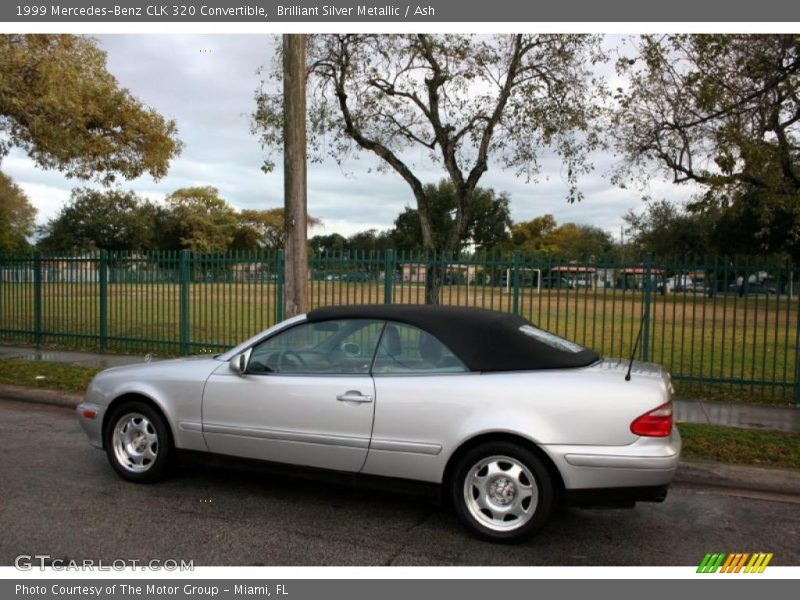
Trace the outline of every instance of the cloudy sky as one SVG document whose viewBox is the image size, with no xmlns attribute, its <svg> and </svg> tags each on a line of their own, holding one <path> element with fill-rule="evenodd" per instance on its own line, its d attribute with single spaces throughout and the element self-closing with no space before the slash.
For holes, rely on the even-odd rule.
<svg viewBox="0 0 800 600">
<path fill-rule="evenodd" d="M 123 86 L 129 88 L 136 97 L 176 121 L 185 150 L 173 163 L 168 176 L 157 183 L 146 176 L 122 185 L 156 201 L 183 186 L 213 185 L 234 207 L 260 209 L 281 206 L 283 184 L 281 168 L 266 176 L 259 168 L 265 158 L 256 138 L 250 131 L 250 116 L 254 107 L 254 94 L 261 80 L 258 68 L 275 60 L 270 36 L 250 34 L 228 35 L 109 35 L 97 36 L 108 57 L 108 67 Z M 599 226 L 618 237 L 623 214 L 631 208 L 643 208 L 639 192 L 612 187 L 606 174 L 614 159 L 602 153 L 593 157 L 595 172 L 581 179 L 584 202 L 571 205 L 566 202 L 566 187 L 558 159 L 545 157 L 538 182 L 527 182 L 493 164 L 479 185 L 510 194 L 512 219 L 520 221 L 551 212 L 559 222 L 571 221 Z M 309 164 L 308 213 L 323 220 L 324 228 L 312 232 L 349 234 L 369 228 L 387 229 L 404 207 L 415 202 L 406 184 L 394 173 L 377 173 L 375 159 L 366 155 L 341 167 L 333 163 Z M 40 170 L 18 149 L 3 160 L 2 169 L 22 187 L 38 210 L 40 224 L 55 215 L 68 198 L 71 189 L 84 183 L 67 179 L 58 172 Z M 653 180 L 649 192 L 653 197 L 684 201 L 690 190 Z M 444 174 L 435 166 L 427 166 L 417 171 L 425 182 L 437 182 Z"/>
</svg>

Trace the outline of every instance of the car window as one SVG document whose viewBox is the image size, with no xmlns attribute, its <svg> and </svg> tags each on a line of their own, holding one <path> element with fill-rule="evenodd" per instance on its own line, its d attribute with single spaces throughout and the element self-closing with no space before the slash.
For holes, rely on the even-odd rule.
<svg viewBox="0 0 800 600">
<path fill-rule="evenodd" d="M 309 323 L 303 323 L 275 335 L 254 347 L 245 372 L 253 374 L 277 373 L 312 374 L 368 374 L 384 324 L 383 320 L 361 319 L 346 319 Z"/>
<path fill-rule="evenodd" d="M 556 335 L 530 325 L 524 325 L 518 328 L 520 332 L 545 344 L 555 349 L 572 353 L 578 353 L 586 349 L 582 346 Z"/>
<path fill-rule="evenodd" d="M 386 325 L 381 340 L 372 373 L 379 374 L 447 373 L 454 372 L 464 372 L 468 370 L 464 364 L 443 344 L 433 336 L 414 326 L 389 321 Z"/>
</svg>

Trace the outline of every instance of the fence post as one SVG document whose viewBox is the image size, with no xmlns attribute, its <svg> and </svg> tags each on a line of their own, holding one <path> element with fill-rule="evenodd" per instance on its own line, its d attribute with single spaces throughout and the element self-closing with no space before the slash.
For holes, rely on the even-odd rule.
<svg viewBox="0 0 800 600">
<path fill-rule="evenodd" d="M 278 323 L 284 320 L 284 292 L 285 270 L 285 254 L 283 249 L 279 249 L 276 254 L 276 259 L 275 272 L 276 276 L 275 307 L 275 322 Z"/>
<path fill-rule="evenodd" d="M 384 256 L 384 304 L 392 304 L 393 289 L 392 291 L 393 281 L 393 276 L 394 258 L 392 249 L 386 249 Z"/>
<path fill-rule="evenodd" d="M 800 299 L 798 299 L 798 303 L 796 325 L 795 348 L 795 366 L 794 389 L 794 399 L 796 408 L 800 408 Z"/>
<path fill-rule="evenodd" d="M 640 355 L 642 361 L 649 361 L 650 329 L 650 312 L 652 279 L 652 253 L 648 252 L 645 256 L 643 287 L 643 313 L 642 322 L 640 325 L 642 329 L 641 350 Z"/>
<path fill-rule="evenodd" d="M 107 351 L 108 331 L 108 254 L 106 250 L 100 250 L 98 268 L 99 298 L 99 342 L 101 351 Z"/>
<path fill-rule="evenodd" d="M 190 272 L 190 251 L 185 249 L 180 251 L 180 349 L 181 355 L 189 355 L 189 294 Z"/>
<path fill-rule="evenodd" d="M 42 316 L 42 306 L 43 302 L 42 291 L 42 261 L 40 252 L 34 252 L 34 261 L 34 341 L 37 346 L 41 345 L 43 339 Z"/>
<path fill-rule="evenodd" d="M 513 271 L 512 278 L 513 284 L 513 303 L 512 312 L 515 314 L 519 314 L 520 275 L 520 266 L 521 254 L 519 250 L 515 250 L 514 254 Z"/>
</svg>

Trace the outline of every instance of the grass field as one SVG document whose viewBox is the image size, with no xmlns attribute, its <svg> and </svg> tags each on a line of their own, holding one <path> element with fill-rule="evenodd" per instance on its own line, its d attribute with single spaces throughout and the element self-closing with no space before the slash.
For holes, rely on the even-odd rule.
<svg viewBox="0 0 800 600">
<path fill-rule="evenodd" d="M 686 458 L 786 468 L 800 468 L 800 435 L 787 433 L 749 430 L 709 425 L 684 423 L 679 425 L 683 442 L 682 457 Z"/>
<path fill-rule="evenodd" d="M 76 392 L 84 392 L 91 380 L 101 369 L 44 361 L 6 360 L 0 360 L 0 383 L 20 386 Z"/>
<path fill-rule="evenodd" d="M 798 303 L 782 297 L 721 295 L 710 297 L 680 293 L 651 296 L 646 356 L 671 370 L 680 396 L 782 404 L 793 404 L 797 369 Z M 539 326 L 589 346 L 606 356 L 630 356 L 643 313 L 643 295 L 640 291 L 585 288 L 574 290 L 541 290 L 526 288 L 517 295 L 518 311 Z M 271 282 L 244 283 L 198 283 L 188 285 L 188 328 L 191 353 L 225 349 L 276 322 L 275 284 Z M 180 354 L 181 314 L 181 287 L 175 283 L 108 284 L 107 286 L 107 350 L 123 352 L 148 352 L 159 355 Z M 99 289 L 97 283 L 43 283 L 41 317 L 44 345 L 94 349 L 99 347 L 100 326 Z M 0 340 L 25 344 L 34 342 L 35 312 L 32 283 L 0 283 Z M 311 280 L 310 301 L 312 307 L 339 304 L 378 303 L 385 301 L 383 283 Z M 510 311 L 514 306 L 514 297 L 499 287 L 476 285 L 443 286 L 442 303 L 475 306 Z M 422 285 L 393 283 L 392 302 L 421 303 L 425 299 Z"/>
</svg>

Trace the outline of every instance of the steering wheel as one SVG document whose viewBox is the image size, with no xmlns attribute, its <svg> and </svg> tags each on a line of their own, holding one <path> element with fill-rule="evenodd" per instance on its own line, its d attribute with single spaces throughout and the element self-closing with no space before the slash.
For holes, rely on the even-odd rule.
<svg viewBox="0 0 800 600">
<path fill-rule="evenodd" d="M 286 361 L 287 357 L 296 362 L 298 364 L 292 365 L 287 362 L 287 366 L 305 366 L 306 364 L 304 360 L 298 352 L 288 349 L 281 352 L 279 356 L 277 361 L 278 371 L 283 371 L 283 366 Z"/>
</svg>

